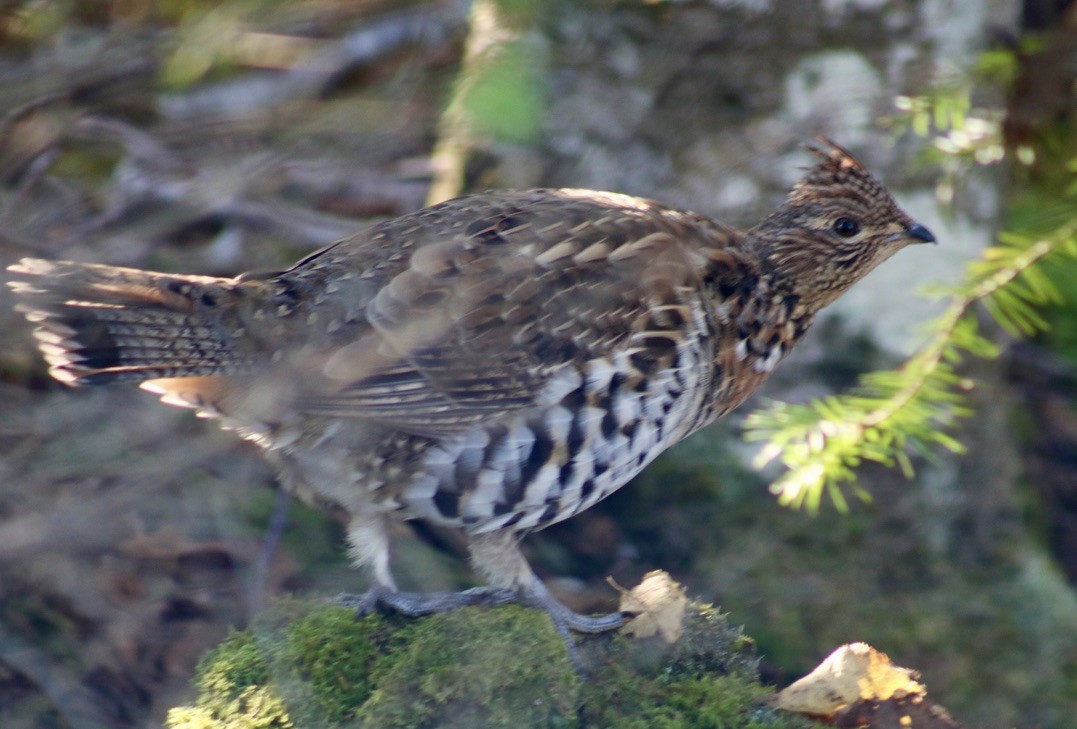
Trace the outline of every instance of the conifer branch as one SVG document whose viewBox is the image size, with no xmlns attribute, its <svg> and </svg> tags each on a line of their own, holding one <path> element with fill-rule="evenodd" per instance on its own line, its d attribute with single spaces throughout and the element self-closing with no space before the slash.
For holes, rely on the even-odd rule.
<svg viewBox="0 0 1077 729">
<path fill-rule="evenodd" d="M 929 455 L 934 445 L 960 454 L 965 448 L 946 431 L 955 418 L 970 414 L 963 395 L 973 384 L 954 369 L 964 356 L 996 357 L 999 349 L 977 330 L 975 305 L 981 301 L 997 322 L 1014 335 L 1035 333 L 1047 326 L 1035 310 L 1058 296 L 1042 270 L 1043 261 L 1062 254 L 1077 258 L 1077 224 L 1069 223 L 1042 239 L 1032 240 L 1013 235 L 1000 235 L 1000 245 L 985 250 L 981 259 L 970 264 L 966 280 L 940 293 L 951 296 L 951 303 L 930 328 L 930 336 L 922 349 L 898 369 L 863 375 L 858 388 L 851 394 L 832 396 L 797 405 L 777 403 L 749 415 L 746 425 L 748 439 L 768 441 L 757 458 L 757 466 L 778 459 L 789 469 L 771 487 L 783 504 L 818 511 L 824 491 L 840 511 L 849 508 L 841 486 L 849 483 L 860 498 L 869 499 L 867 492 L 856 486 L 854 468 L 865 460 L 898 467 L 907 475 L 912 475 L 911 448 Z"/>
</svg>

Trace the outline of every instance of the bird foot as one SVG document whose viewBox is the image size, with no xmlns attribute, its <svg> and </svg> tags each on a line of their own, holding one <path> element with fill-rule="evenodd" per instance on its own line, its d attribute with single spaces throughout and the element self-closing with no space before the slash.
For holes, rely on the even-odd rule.
<svg viewBox="0 0 1077 729">
<path fill-rule="evenodd" d="M 619 628 L 625 624 L 625 615 L 619 612 L 596 616 L 587 616 L 574 612 L 554 597 L 542 583 L 536 579 L 531 585 L 517 592 L 518 602 L 523 605 L 544 611 L 550 618 L 555 629 L 565 642 L 571 662 L 578 674 L 584 677 L 588 676 L 590 671 L 582 658 L 572 631 L 588 634 L 598 634 Z"/>
<path fill-rule="evenodd" d="M 588 634 L 597 634 L 620 628 L 626 623 L 625 613 L 617 612 L 594 616 L 582 615 L 571 610 L 554 597 L 541 582 L 537 582 L 529 589 L 518 592 L 518 602 L 523 605 L 542 610 L 547 613 L 560 633 L 567 634 L 567 630 Z"/>
<path fill-rule="evenodd" d="M 539 582 L 537 588 L 517 590 L 484 586 L 456 592 L 413 593 L 397 591 L 378 583 L 360 595 L 343 593 L 333 601 L 342 606 L 353 609 L 361 616 L 380 611 L 394 612 L 410 617 L 415 617 L 454 610 L 467 606 L 498 606 L 510 604 L 519 604 L 546 612 L 560 632 L 567 630 L 588 634 L 597 634 L 622 627 L 625 623 L 625 615 L 619 612 L 596 616 L 582 615 L 569 609 L 550 594 Z"/>
<path fill-rule="evenodd" d="M 581 676 L 589 673 L 579 654 L 572 631 L 588 634 L 598 634 L 619 628 L 625 624 L 625 614 L 618 612 L 596 616 L 582 615 L 571 610 L 555 598 L 540 581 L 526 588 L 514 589 L 483 586 L 457 592 L 414 593 L 397 591 L 380 584 L 375 584 L 364 593 L 358 595 L 343 593 L 333 601 L 342 606 L 353 609 L 358 617 L 378 612 L 394 612 L 410 617 L 416 617 L 454 610 L 467 606 L 495 606 L 517 604 L 541 610 L 549 616 L 555 629 L 566 643 L 572 663 Z"/>
<path fill-rule="evenodd" d="M 457 592 L 444 592 L 422 593 L 396 591 L 384 585 L 375 584 L 364 593 L 358 595 L 343 593 L 336 598 L 335 602 L 341 606 L 354 609 L 358 617 L 378 612 L 394 612 L 410 617 L 416 617 L 454 610 L 462 607 L 479 605 L 496 606 L 519 602 L 518 596 L 515 590 L 485 586 Z"/>
</svg>

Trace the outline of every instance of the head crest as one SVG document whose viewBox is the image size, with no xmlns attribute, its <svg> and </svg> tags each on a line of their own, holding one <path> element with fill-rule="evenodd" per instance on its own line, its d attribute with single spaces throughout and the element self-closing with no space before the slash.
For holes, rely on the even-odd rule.
<svg viewBox="0 0 1077 729">
<path fill-rule="evenodd" d="M 807 147 L 819 160 L 817 164 L 807 170 L 806 174 L 796 186 L 800 190 L 817 187 L 828 187 L 837 184 L 853 184 L 861 188 L 866 182 L 871 188 L 877 185 L 871 175 L 849 151 L 826 137 L 819 136 Z"/>
<path fill-rule="evenodd" d="M 820 158 L 822 164 L 840 169 L 854 169 L 863 170 L 863 166 L 848 150 L 826 137 L 818 135 L 813 142 L 807 145 L 808 150 Z"/>
</svg>

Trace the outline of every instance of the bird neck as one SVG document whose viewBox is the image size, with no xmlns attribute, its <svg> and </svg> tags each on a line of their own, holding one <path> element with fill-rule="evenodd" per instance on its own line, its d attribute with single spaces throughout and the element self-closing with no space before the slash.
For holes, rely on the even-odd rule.
<svg viewBox="0 0 1077 729">
<path fill-rule="evenodd" d="M 746 233 L 744 247 L 750 254 L 758 268 L 760 279 L 766 284 L 759 287 L 759 294 L 771 298 L 781 297 L 794 300 L 801 315 L 813 316 L 842 295 L 854 281 L 850 277 L 837 275 L 825 258 L 819 255 L 815 242 L 802 231 L 792 229 L 786 215 L 780 210 Z"/>
<path fill-rule="evenodd" d="M 763 273 L 756 284 L 734 308 L 733 322 L 737 326 L 739 339 L 748 339 L 747 352 L 772 362 L 765 369 L 770 372 L 777 359 L 784 357 L 807 330 L 819 309 L 817 300 L 803 297 L 783 278 Z"/>
<path fill-rule="evenodd" d="M 803 297 L 789 279 L 767 269 L 765 260 L 758 255 L 758 247 L 748 238 L 740 241 L 739 245 L 708 251 L 708 265 L 704 271 L 703 280 L 714 306 L 715 324 L 723 342 L 715 351 L 717 367 L 723 372 L 741 377 L 726 394 L 728 410 L 734 407 L 760 384 L 807 330 L 819 308 L 817 299 Z"/>
</svg>

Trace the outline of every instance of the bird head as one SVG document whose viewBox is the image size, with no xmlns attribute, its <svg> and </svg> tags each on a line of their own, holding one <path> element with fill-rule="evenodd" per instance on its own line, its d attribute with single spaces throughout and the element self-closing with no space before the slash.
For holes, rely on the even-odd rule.
<svg viewBox="0 0 1077 729">
<path fill-rule="evenodd" d="M 847 150 L 821 137 L 811 149 L 820 159 L 794 187 L 784 203 L 749 233 L 758 248 L 763 271 L 773 279 L 775 285 L 799 297 L 801 302 L 816 310 L 830 303 L 882 262 L 909 244 L 936 242 L 933 234 L 901 209 L 887 190 Z"/>
</svg>

